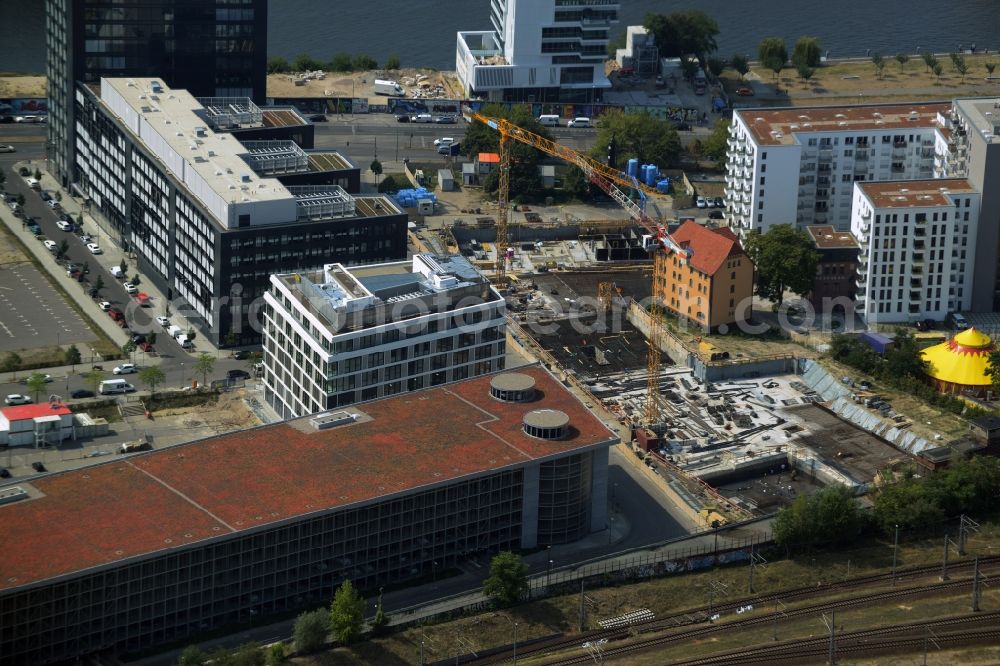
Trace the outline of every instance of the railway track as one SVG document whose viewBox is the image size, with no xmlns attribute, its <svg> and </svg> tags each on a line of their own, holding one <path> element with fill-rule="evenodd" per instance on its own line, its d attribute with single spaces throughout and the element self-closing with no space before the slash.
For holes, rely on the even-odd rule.
<svg viewBox="0 0 1000 666">
<path fill-rule="evenodd" d="M 967 644 L 984 640 L 995 641 L 1000 638 L 1000 629 L 996 626 L 1000 613 L 995 612 L 954 617 L 843 633 L 836 637 L 835 650 L 837 655 L 883 652 L 899 653 L 924 646 L 929 630 L 934 630 L 934 641 L 939 646 L 955 644 Z M 737 666 L 741 664 L 778 663 L 789 661 L 798 661 L 814 657 L 822 658 L 829 654 L 830 642 L 828 636 L 772 645 L 753 646 L 725 653 L 671 662 L 672 666 Z"/>
<path fill-rule="evenodd" d="M 705 623 L 711 614 L 734 614 L 737 609 L 751 605 L 760 613 L 753 617 L 717 626 L 706 626 L 662 638 L 669 642 L 691 638 L 718 631 L 719 627 L 736 628 L 772 621 L 774 616 L 764 610 L 767 605 L 779 602 L 786 603 L 853 589 L 869 587 L 874 584 L 890 582 L 894 576 L 890 573 L 864 576 L 817 587 L 807 586 L 715 604 L 710 608 L 706 606 L 612 630 L 599 630 L 577 635 L 571 638 L 560 638 L 519 647 L 518 658 L 575 648 L 583 643 L 605 639 L 609 641 L 621 640 L 636 633 L 648 633 Z M 969 584 L 969 578 L 886 591 L 844 600 L 812 605 L 783 612 L 783 617 L 847 608 L 869 602 L 914 595 L 929 591 L 936 592 Z M 941 568 L 939 564 L 899 570 L 895 575 L 897 582 L 911 581 L 923 577 L 939 575 Z M 512 657 L 512 650 L 506 650 L 468 663 L 477 664 L 501 664 Z M 950 565 L 948 571 L 952 574 L 972 570 L 974 560 L 963 560 Z M 1000 555 L 980 558 L 980 570 L 991 569 L 1000 563 Z M 591 657 L 584 658 L 550 662 L 556 664 L 586 663 Z"/>
</svg>

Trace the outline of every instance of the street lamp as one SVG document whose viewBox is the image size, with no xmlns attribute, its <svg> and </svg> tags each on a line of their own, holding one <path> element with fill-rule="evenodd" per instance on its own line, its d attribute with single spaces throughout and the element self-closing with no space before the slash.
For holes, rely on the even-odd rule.
<svg viewBox="0 0 1000 666">
<path fill-rule="evenodd" d="M 512 620 L 508 615 L 499 612 L 499 615 L 504 618 L 511 623 L 512 627 L 513 637 L 513 662 L 514 666 L 516 666 L 517 661 L 517 635 L 516 631 L 517 629 L 518 623 Z"/>
<path fill-rule="evenodd" d="M 553 561 L 551 557 L 551 550 L 552 546 L 548 544 L 547 549 L 547 564 L 546 587 L 550 586 L 550 577 Z"/>
</svg>

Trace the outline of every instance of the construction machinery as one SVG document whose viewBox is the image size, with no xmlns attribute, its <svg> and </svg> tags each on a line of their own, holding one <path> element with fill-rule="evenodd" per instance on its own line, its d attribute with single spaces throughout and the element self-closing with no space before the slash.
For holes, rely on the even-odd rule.
<svg viewBox="0 0 1000 666">
<path fill-rule="evenodd" d="M 652 295 L 649 310 L 650 319 L 647 361 L 647 399 L 644 417 L 648 424 L 655 424 L 661 421 L 662 407 L 659 392 L 660 377 L 662 322 L 660 305 L 664 300 L 669 272 L 668 257 L 672 252 L 685 259 L 688 253 L 671 238 L 662 224 L 645 213 L 646 195 L 654 195 L 663 200 L 662 194 L 613 167 L 604 164 L 586 155 L 522 128 L 505 119 L 489 117 L 465 107 L 464 114 L 473 120 L 481 122 L 499 132 L 500 159 L 498 191 L 498 211 L 496 225 L 496 257 L 494 280 L 500 287 L 505 286 L 508 256 L 509 172 L 511 163 L 511 141 L 518 141 L 575 166 L 581 170 L 589 182 L 597 186 L 626 210 L 632 220 L 648 232 L 643 238 L 645 248 L 654 255 Z M 635 189 L 639 198 L 639 203 L 626 193 Z"/>
</svg>

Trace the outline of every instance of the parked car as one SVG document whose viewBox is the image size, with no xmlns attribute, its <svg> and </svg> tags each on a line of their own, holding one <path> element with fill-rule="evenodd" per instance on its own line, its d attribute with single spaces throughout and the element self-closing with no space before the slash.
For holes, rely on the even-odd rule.
<svg viewBox="0 0 1000 666">
<path fill-rule="evenodd" d="M 399 123 L 406 123 L 410 122 L 410 119 L 408 115 L 397 115 L 396 120 Z"/>
<path fill-rule="evenodd" d="M 13 153 L 17 151 L 12 145 L 6 144 L 0 144 L 0 153 Z"/>
<path fill-rule="evenodd" d="M 47 470 L 42 462 L 32 462 L 32 467 L 36 472 L 41 473 L 46 472 Z"/>
<path fill-rule="evenodd" d="M 695 201 L 696 207 L 700 209 L 707 208 L 707 203 L 705 198 L 701 196 L 698 196 Z"/>
<path fill-rule="evenodd" d="M 48 374 L 39 373 L 45 383 L 51 383 L 53 380 L 52 376 Z M 22 379 L 20 383 L 27 384 L 28 378 L 33 375 L 29 375 Z M 34 374 L 36 373 L 31 373 Z"/>
<path fill-rule="evenodd" d="M 452 124 L 456 123 L 456 116 L 448 115 L 435 116 L 434 122 L 440 124 Z"/>
<path fill-rule="evenodd" d="M 87 244 L 92 242 L 93 238 L 89 235 L 85 233 L 81 233 L 79 236 L 79 239 L 82 243 Z"/>
<path fill-rule="evenodd" d="M 71 392 L 71 398 L 75 399 L 79 399 L 90 398 L 95 397 L 95 392 L 85 389 L 78 389 Z"/>
<path fill-rule="evenodd" d="M 752 88 L 744 86 L 737 89 L 736 94 L 739 96 L 753 96 L 754 92 Z"/>
<path fill-rule="evenodd" d="M 146 341 L 146 336 L 143 334 L 134 334 L 131 339 L 133 343 L 137 344 L 137 345 Z"/>
<path fill-rule="evenodd" d="M 58 245 L 55 241 L 48 239 L 42 242 L 46 248 L 53 252 L 57 250 Z"/>
<path fill-rule="evenodd" d="M 433 143 L 434 146 L 449 145 L 455 142 L 455 139 L 451 137 L 442 137 L 434 140 Z"/>
<path fill-rule="evenodd" d="M 102 249 L 100 248 L 98 244 L 94 243 L 86 243 L 86 247 L 91 253 L 95 255 L 99 255 L 103 253 Z"/>
<path fill-rule="evenodd" d="M 312 122 L 327 122 L 327 116 L 324 114 L 314 114 L 310 115 L 308 119 Z"/>
<path fill-rule="evenodd" d="M 137 349 L 142 350 L 142 351 L 148 353 L 153 351 L 153 345 L 147 341 L 145 341 L 137 344 Z"/>
<path fill-rule="evenodd" d="M 712 205 L 715 207 L 721 208 L 725 206 L 724 200 L 720 197 L 713 198 Z"/>
<path fill-rule="evenodd" d="M 232 380 L 244 379 L 249 379 L 250 375 L 247 371 L 239 369 L 235 369 L 227 371 L 227 379 Z"/>
<path fill-rule="evenodd" d="M 4 400 L 5 404 L 9 406 L 31 404 L 33 401 L 29 396 L 21 394 L 8 394 Z"/>
<path fill-rule="evenodd" d="M 42 200 L 47 202 L 53 200 L 53 196 L 47 191 L 41 191 L 40 190 L 39 195 Z"/>
<path fill-rule="evenodd" d="M 709 213 L 709 218 L 719 220 L 724 219 L 724 215 L 722 211 L 718 210 L 714 210 Z"/>
<path fill-rule="evenodd" d="M 157 316 L 156 321 L 160 326 L 165 328 L 170 326 L 170 321 L 168 317 L 164 316 Z"/>
<path fill-rule="evenodd" d="M 0 478 L 10 478 L 11 475 L 9 471 L 5 468 L 0 468 Z"/>
<path fill-rule="evenodd" d="M 124 363 L 117 366 L 113 369 L 113 374 L 117 375 L 137 373 L 137 369 L 135 365 L 131 363 Z"/>
<path fill-rule="evenodd" d="M 139 290 L 137 286 L 127 281 L 124 285 L 126 292 L 131 295 L 138 293 Z"/>
<path fill-rule="evenodd" d="M 107 301 L 101 301 L 99 304 L 100 309 L 103 311 L 108 312 L 111 308 L 111 303 Z"/>
<path fill-rule="evenodd" d="M 961 313 L 953 312 L 947 315 L 946 320 L 946 325 L 955 330 L 964 330 L 969 328 L 969 324 L 968 322 Z"/>
<path fill-rule="evenodd" d="M 71 222 L 61 219 L 57 221 L 57 227 L 61 230 L 67 232 L 72 232 L 76 226 Z"/>
<path fill-rule="evenodd" d="M 50 208 L 51 209 L 56 210 L 61 208 L 61 206 L 60 202 L 54 199 L 51 199 L 47 201 L 47 203 Z"/>
<path fill-rule="evenodd" d="M 249 358 L 249 352 L 243 350 L 239 350 L 232 353 L 232 358 L 236 360 L 244 360 Z"/>
</svg>

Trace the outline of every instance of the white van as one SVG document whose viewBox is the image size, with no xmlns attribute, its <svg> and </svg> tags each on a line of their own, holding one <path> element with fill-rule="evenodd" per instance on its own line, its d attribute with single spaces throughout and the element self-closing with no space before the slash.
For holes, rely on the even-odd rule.
<svg viewBox="0 0 1000 666">
<path fill-rule="evenodd" d="M 102 380 L 99 387 L 99 393 L 103 395 L 118 394 L 122 394 L 134 391 L 135 387 L 131 384 L 123 379 Z"/>
<path fill-rule="evenodd" d="M 125 277 L 125 273 L 121 269 L 120 265 L 115 265 L 109 269 L 112 276 L 116 278 L 121 279 Z"/>
<path fill-rule="evenodd" d="M 539 124 L 543 126 L 549 126 L 556 127 L 560 126 L 560 117 L 557 115 L 539 115 L 538 120 Z"/>
<path fill-rule="evenodd" d="M 591 121 L 589 117 L 577 117 L 568 121 L 567 127 L 588 128 L 592 127 L 591 126 Z"/>
<path fill-rule="evenodd" d="M 433 116 L 430 114 L 423 113 L 425 114 L 419 114 L 411 117 L 411 122 L 416 123 L 433 123 Z"/>
<path fill-rule="evenodd" d="M 26 182 L 31 189 L 38 190 L 40 189 L 40 181 L 32 177 L 26 178 Z"/>
<path fill-rule="evenodd" d="M 193 344 L 186 334 L 182 334 L 177 336 L 176 340 L 181 347 L 185 349 L 189 349 L 193 347 Z"/>
<path fill-rule="evenodd" d="M 183 329 L 176 325 L 170 325 L 167 329 L 167 334 L 171 337 L 175 339 L 183 333 Z"/>
</svg>

